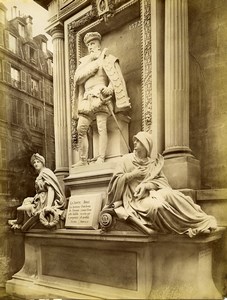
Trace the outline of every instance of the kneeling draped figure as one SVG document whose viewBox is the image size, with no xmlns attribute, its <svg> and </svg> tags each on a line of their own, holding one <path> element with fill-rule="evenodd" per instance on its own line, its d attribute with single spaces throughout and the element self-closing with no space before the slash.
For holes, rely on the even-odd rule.
<svg viewBox="0 0 227 300">
<path fill-rule="evenodd" d="M 45 158 L 37 153 L 32 155 L 31 159 L 31 163 L 35 169 L 38 174 L 38 176 L 35 181 L 36 193 L 34 197 L 29 197 L 25 198 L 21 206 L 17 208 L 17 219 L 8 221 L 9 225 L 14 229 L 27 229 L 39 221 L 45 226 L 50 228 L 55 226 L 59 221 L 63 217 L 66 204 L 66 200 L 60 185 L 54 173 L 50 169 L 45 167 Z"/>
<path fill-rule="evenodd" d="M 182 192 L 172 189 L 162 171 L 164 163 L 164 158 L 159 154 L 156 160 L 150 158 L 153 145 L 151 135 L 146 132 L 140 132 L 133 137 L 134 147 L 134 152 L 129 154 L 124 155 L 121 163 L 117 168 L 110 182 L 108 190 L 108 201 L 106 206 L 104 207 L 103 212 L 112 210 L 121 219 L 130 219 L 136 223 L 149 229 L 164 233 L 174 232 L 180 234 L 187 234 L 190 238 L 200 233 L 209 233 L 217 228 L 217 223 L 214 217 L 206 214 L 189 196 L 185 196 Z"/>
</svg>

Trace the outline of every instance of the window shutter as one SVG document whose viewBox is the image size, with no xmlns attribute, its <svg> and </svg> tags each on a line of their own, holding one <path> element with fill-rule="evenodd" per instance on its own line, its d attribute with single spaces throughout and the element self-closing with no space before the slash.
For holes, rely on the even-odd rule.
<svg viewBox="0 0 227 300">
<path fill-rule="evenodd" d="M 26 60 L 29 61 L 30 61 L 30 47 L 27 43 L 25 46 L 25 50 Z"/>
<path fill-rule="evenodd" d="M 21 90 L 26 91 L 26 73 L 23 71 L 21 71 Z"/>
<path fill-rule="evenodd" d="M 44 93 L 43 88 L 43 80 L 41 80 L 39 81 L 40 89 L 39 87 L 40 91 L 40 98 L 43 99 L 44 98 L 44 94 L 43 91 Z"/>
<path fill-rule="evenodd" d="M 3 68 L 2 70 L 3 66 L 3 63 L 1 59 L 0 62 L 0 80 L 4 79 L 3 78 Z"/>
<path fill-rule="evenodd" d="M 5 35 L 4 33 L 5 39 L 5 46 L 8 50 L 9 48 L 9 32 L 5 30 Z"/>
<path fill-rule="evenodd" d="M 3 46 L 4 46 L 4 31 L 2 27 L 0 27 L 0 45 Z"/>
<path fill-rule="evenodd" d="M 6 101 L 5 97 L 4 92 L 0 91 L 0 100 L 1 98 L 0 103 L 0 119 L 2 120 L 6 120 L 7 115 L 6 114 Z"/>
<path fill-rule="evenodd" d="M 25 109 L 26 123 L 27 125 L 31 125 L 31 112 L 30 105 L 26 103 L 25 105 Z"/>
<path fill-rule="evenodd" d="M 36 50 L 34 50 L 34 59 L 37 63 L 38 55 L 38 51 Z"/>
<path fill-rule="evenodd" d="M 27 74 L 27 89 L 28 93 L 31 93 L 31 75 L 29 74 Z"/>
<path fill-rule="evenodd" d="M 53 104 L 53 88 L 54 87 L 50 86 L 50 103 Z"/>
<path fill-rule="evenodd" d="M 18 124 L 22 124 L 23 122 L 23 104 L 22 100 L 17 100 L 17 110 L 18 120 Z"/>
<path fill-rule="evenodd" d="M 11 83 L 11 67 L 10 63 L 9 63 L 5 61 L 3 61 L 3 80 L 9 83 Z"/>
</svg>

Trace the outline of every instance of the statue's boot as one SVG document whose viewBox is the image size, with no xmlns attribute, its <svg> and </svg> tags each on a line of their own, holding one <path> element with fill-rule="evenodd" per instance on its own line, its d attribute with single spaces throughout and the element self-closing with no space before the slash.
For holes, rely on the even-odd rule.
<svg viewBox="0 0 227 300">
<path fill-rule="evenodd" d="M 75 164 L 74 163 L 74 167 L 77 167 L 84 166 L 88 165 L 87 159 L 86 158 L 82 158 L 82 156 L 79 161 Z"/>
<path fill-rule="evenodd" d="M 105 159 L 104 156 L 99 156 L 96 161 L 95 163 L 97 164 L 101 164 L 104 163 Z"/>
</svg>

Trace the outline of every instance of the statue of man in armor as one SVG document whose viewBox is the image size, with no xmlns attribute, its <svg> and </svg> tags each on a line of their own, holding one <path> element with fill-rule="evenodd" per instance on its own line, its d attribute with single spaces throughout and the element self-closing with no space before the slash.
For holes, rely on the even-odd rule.
<svg viewBox="0 0 227 300">
<path fill-rule="evenodd" d="M 89 54 L 80 59 L 80 63 L 75 72 L 74 79 L 74 88 L 73 117 L 78 120 L 77 128 L 78 136 L 79 160 L 75 166 L 82 166 L 87 165 L 88 153 L 88 142 L 87 133 L 92 121 L 96 119 L 99 139 L 99 154 L 96 163 L 103 163 L 105 160 L 108 138 L 107 131 L 107 120 L 111 113 L 111 111 L 124 111 L 130 108 L 130 104 L 124 79 L 121 72 L 118 59 L 112 55 L 109 55 L 107 48 L 101 50 L 101 35 L 97 32 L 88 32 L 84 38 L 84 42 L 88 49 Z"/>
</svg>

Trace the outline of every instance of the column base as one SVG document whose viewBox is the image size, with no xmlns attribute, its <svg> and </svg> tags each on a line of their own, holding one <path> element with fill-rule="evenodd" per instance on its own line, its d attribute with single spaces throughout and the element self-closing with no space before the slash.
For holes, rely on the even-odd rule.
<svg viewBox="0 0 227 300">
<path fill-rule="evenodd" d="M 165 163 L 164 166 L 163 171 L 167 178 L 172 188 L 177 189 L 200 189 L 201 180 L 200 177 L 200 164 L 199 160 L 195 159 L 194 157 L 188 156 L 182 156 L 180 157 L 174 157 L 165 159 Z"/>
</svg>

